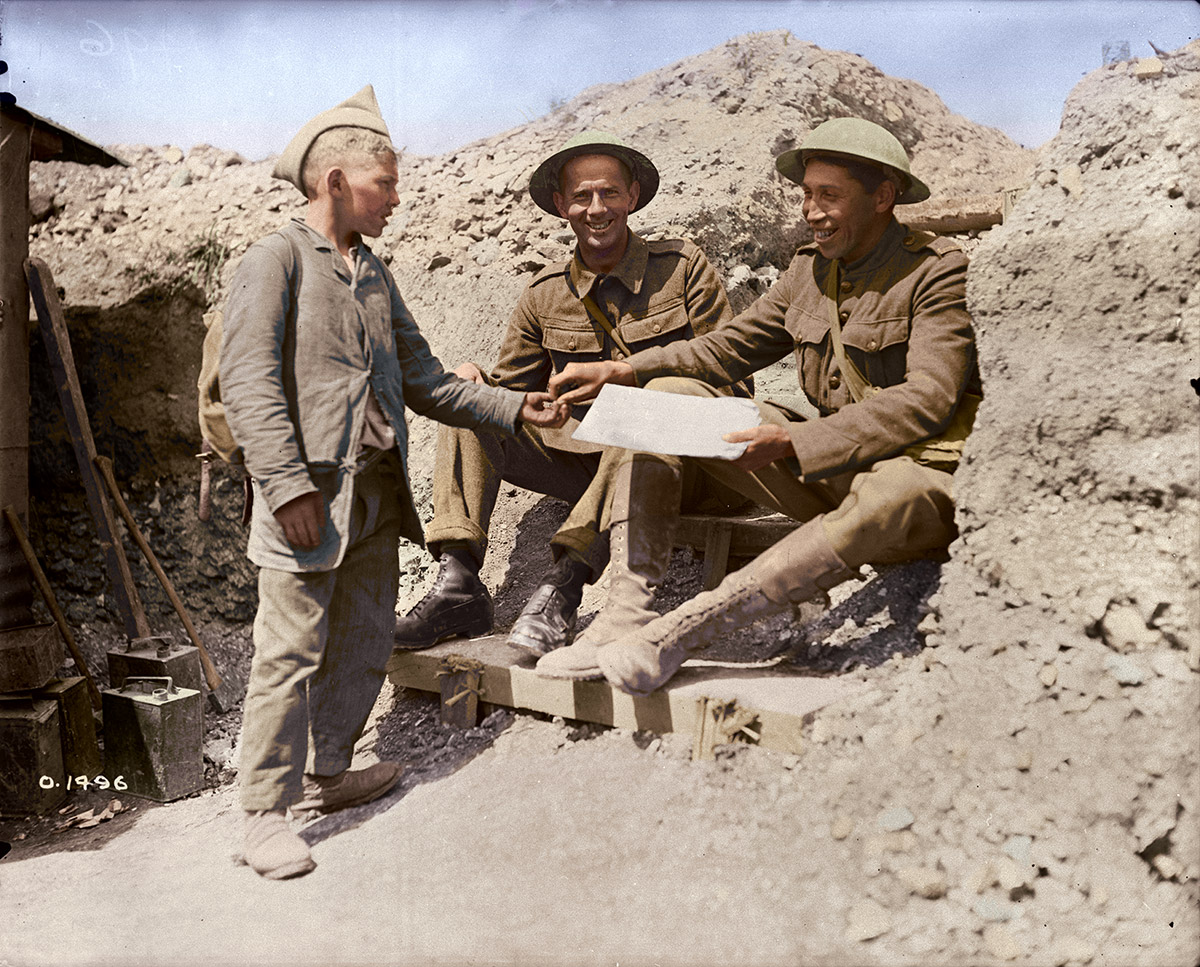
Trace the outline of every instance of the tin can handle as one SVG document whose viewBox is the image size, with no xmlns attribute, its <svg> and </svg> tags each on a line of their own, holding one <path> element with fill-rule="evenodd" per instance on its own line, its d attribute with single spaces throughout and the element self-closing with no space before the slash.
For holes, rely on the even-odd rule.
<svg viewBox="0 0 1200 967">
<path fill-rule="evenodd" d="M 126 678 L 121 691 L 128 689 L 131 684 L 136 682 L 159 683 L 165 686 L 161 689 L 156 689 L 155 691 L 162 691 L 166 694 L 173 694 L 177 692 L 177 688 L 173 685 L 173 679 L 169 676 L 131 676 Z"/>
</svg>

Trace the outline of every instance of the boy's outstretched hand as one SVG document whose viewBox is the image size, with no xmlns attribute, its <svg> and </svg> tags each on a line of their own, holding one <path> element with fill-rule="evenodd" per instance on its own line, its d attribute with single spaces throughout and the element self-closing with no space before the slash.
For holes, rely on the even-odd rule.
<svg viewBox="0 0 1200 967">
<path fill-rule="evenodd" d="M 321 531 L 325 523 L 324 500 L 320 492 L 313 491 L 292 499 L 275 511 L 274 515 L 281 526 L 288 542 L 294 546 L 305 548 L 314 548 L 319 545 Z"/>
<path fill-rule="evenodd" d="M 570 405 L 554 400 L 550 394 L 545 392 L 531 392 L 525 394 L 525 400 L 519 415 L 522 421 L 534 426 L 551 429 L 562 427 L 566 422 L 570 414 Z"/>
<path fill-rule="evenodd" d="M 548 389 L 559 402 L 574 405 L 593 400 L 605 384 L 610 383 L 635 387 L 636 383 L 633 369 L 626 362 L 610 360 L 582 363 L 569 363 L 564 369 L 549 380 Z"/>
</svg>

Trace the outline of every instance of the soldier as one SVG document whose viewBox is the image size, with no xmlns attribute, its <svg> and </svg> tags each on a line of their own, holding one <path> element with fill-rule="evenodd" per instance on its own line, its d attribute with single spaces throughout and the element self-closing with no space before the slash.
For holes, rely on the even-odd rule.
<svg viewBox="0 0 1200 967">
<path fill-rule="evenodd" d="M 648 242 L 627 228 L 627 218 L 655 196 L 660 176 L 652 161 L 611 134 L 584 131 L 539 165 L 530 180 L 529 195 L 542 210 L 567 220 L 578 240 L 572 260 L 547 266 L 527 285 L 511 318 L 494 368 L 487 378 L 473 362 L 455 370 L 467 379 L 523 391 L 545 390 L 549 377 L 572 361 L 621 360 L 631 353 L 708 333 L 733 317 L 723 287 L 701 249 L 682 238 Z M 599 576 L 608 562 L 609 484 L 619 450 L 603 455 L 600 447 L 571 440 L 577 416 L 560 431 L 544 431 L 526 424 L 515 438 L 446 426 L 440 430 L 434 474 L 434 517 L 425 532 L 427 545 L 439 562 L 438 575 L 429 593 L 395 624 L 395 647 L 416 651 L 452 635 L 476 636 L 490 633 L 493 617 L 492 597 L 478 575 L 487 549 L 489 525 L 501 480 L 572 503 L 571 513 L 550 544 L 555 562 L 510 631 L 510 643 L 540 656 L 569 642 L 584 585 Z M 719 510 L 732 506 L 711 483 L 686 489 L 687 506 Z M 740 496 L 723 492 L 734 507 L 744 501 Z M 744 385 L 720 391 L 751 395 Z"/>
<path fill-rule="evenodd" d="M 670 550 L 677 515 L 662 515 L 663 492 L 678 492 L 681 467 L 693 464 L 756 501 L 803 523 L 799 528 L 717 586 L 661 617 L 639 611 L 638 581 L 614 574 L 607 611 L 623 607 L 618 588 L 629 588 L 625 620 L 609 622 L 604 638 L 584 636 L 573 646 L 540 659 L 537 671 L 559 677 L 568 666 L 577 678 L 605 678 L 630 694 L 644 694 L 664 684 L 691 653 L 704 648 L 725 632 L 821 595 L 866 563 L 900 562 L 946 546 L 956 535 L 951 477 L 981 394 L 972 324 L 964 302 L 967 260 L 953 241 L 906 229 L 894 219 L 893 206 L 926 200 L 930 190 L 912 174 L 904 147 L 885 129 L 861 118 L 839 118 L 822 123 L 795 149 L 776 158 L 777 170 L 804 189 L 803 213 L 814 234 L 771 290 L 720 331 L 616 360 L 568 367 L 548 384 L 560 402 L 587 401 L 605 381 L 704 396 L 795 351 L 800 385 L 821 416 L 809 420 L 776 404 L 757 402 L 763 423 L 725 438 L 747 446 L 734 461 L 688 459 L 640 453 L 623 457 L 613 490 L 632 494 L 630 537 L 657 548 L 651 570 Z M 655 493 L 653 505 L 643 508 L 641 494 Z"/>
</svg>

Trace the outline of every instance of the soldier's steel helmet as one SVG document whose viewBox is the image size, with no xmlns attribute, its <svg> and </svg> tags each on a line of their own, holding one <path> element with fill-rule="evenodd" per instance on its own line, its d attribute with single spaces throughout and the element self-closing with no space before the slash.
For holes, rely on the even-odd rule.
<svg viewBox="0 0 1200 967">
<path fill-rule="evenodd" d="M 553 194 L 559 190 L 559 177 L 561 169 L 566 162 L 581 155 L 602 154 L 613 156 L 622 161 L 630 170 L 634 179 L 639 183 L 639 200 L 631 211 L 640 210 L 654 197 L 659 185 L 659 173 L 651 161 L 644 155 L 625 144 L 621 139 L 610 133 L 599 131 L 585 131 L 572 137 L 563 148 L 542 162 L 534 172 L 528 190 L 533 201 L 543 210 L 557 217 L 561 217 L 554 203 Z"/>
<path fill-rule="evenodd" d="M 806 136 L 799 147 L 785 152 L 776 158 L 777 171 L 794 182 L 802 183 L 805 161 L 814 156 L 847 157 L 892 169 L 899 175 L 903 189 L 896 200 L 896 204 L 909 204 L 926 200 L 930 195 L 930 189 L 911 173 L 909 159 L 902 145 L 891 133 L 881 126 L 861 118 L 843 117 L 828 120 L 819 125 Z"/>
</svg>

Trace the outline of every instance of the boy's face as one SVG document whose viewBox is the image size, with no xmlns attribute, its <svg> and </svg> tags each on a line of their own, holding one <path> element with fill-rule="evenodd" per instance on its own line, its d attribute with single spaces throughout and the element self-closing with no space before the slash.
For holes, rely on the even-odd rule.
<svg viewBox="0 0 1200 967">
<path fill-rule="evenodd" d="M 356 164 L 347 165 L 343 170 L 344 177 L 343 214 L 347 228 L 367 237 L 378 237 L 382 232 L 394 208 L 400 202 L 396 189 L 398 181 L 398 170 L 395 158 L 389 156 L 382 158 L 365 158 Z"/>
</svg>

